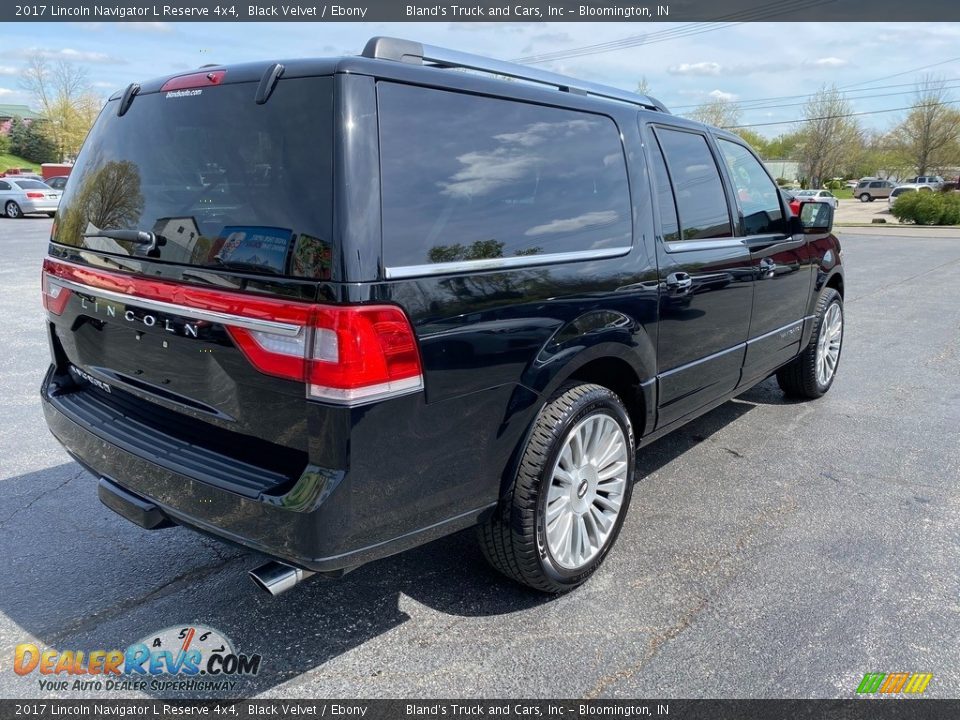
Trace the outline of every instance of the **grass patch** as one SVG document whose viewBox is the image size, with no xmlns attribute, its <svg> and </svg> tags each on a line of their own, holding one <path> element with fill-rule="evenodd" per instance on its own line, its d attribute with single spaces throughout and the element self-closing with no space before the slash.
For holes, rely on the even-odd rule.
<svg viewBox="0 0 960 720">
<path fill-rule="evenodd" d="M 10 154 L 0 154 L 0 174 L 11 168 L 29 168 L 31 172 L 39 173 L 40 169 L 39 165 L 30 162 L 18 156 Z"/>
</svg>

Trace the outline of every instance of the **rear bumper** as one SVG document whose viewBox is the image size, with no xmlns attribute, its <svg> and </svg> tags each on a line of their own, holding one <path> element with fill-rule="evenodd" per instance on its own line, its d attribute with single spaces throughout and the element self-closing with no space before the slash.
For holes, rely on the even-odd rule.
<svg viewBox="0 0 960 720">
<path fill-rule="evenodd" d="M 98 490 L 104 504 L 136 524 L 148 528 L 163 527 L 172 522 L 319 573 L 337 573 L 404 550 L 475 524 L 491 504 L 457 513 L 422 527 L 399 528 L 395 525 L 358 537 L 351 519 L 366 513 L 356 490 L 369 484 L 343 471 L 324 471 L 318 468 L 306 474 L 284 495 L 246 497 L 165 467 L 138 453 L 118 447 L 102 431 L 71 418 L 59 398 L 57 384 L 52 381 L 52 367 L 42 385 L 42 406 L 49 429 L 75 459 L 102 481 Z M 406 501 L 413 505 L 417 498 L 411 497 Z M 411 507 L 410 517 L 417 517 Z"/>
<path fill-rule="evenodd" d="M 26 214 L 35 213 L 41 213 L 56 212 L 59 205 L 59 200 L 47 200 L 25 200 L 20 203 L 22 212 Z"/>
</svg>

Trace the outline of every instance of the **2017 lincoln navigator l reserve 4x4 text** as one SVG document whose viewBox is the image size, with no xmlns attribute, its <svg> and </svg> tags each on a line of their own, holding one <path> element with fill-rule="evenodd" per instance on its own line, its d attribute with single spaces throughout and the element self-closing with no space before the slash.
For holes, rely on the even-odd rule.
<svg viewBox="0 0 960 720">
<path fill-rule="evenodd" d="M 71 455 L 98 477 L 102 502 L 147 529 L 180 524 L 265 553 L 275 560 L 252 573 L 261 586 L 278 593 L 313 573 L 335 574 L 475 524 L 491 564 L 516 581 L 550 593 L 576 588 L 600 565 L 618 535 L 634 490 L 635 450 L 774 374 L 787 394 L 812 399 L 827 392 L 835 378 L 843 339 L 843 273 L 829 205 L 808 201 L 795 217 L 759 159 L 738 136 L 674 116 L 652 98 L 414 42 L 375 37 L 359 57 L 220 66 L 131 86 L 108 102 L 85 142 L 58 211 L 42 275 L 52 362 L 41 389 L 47 423 Z"/>
</svg>

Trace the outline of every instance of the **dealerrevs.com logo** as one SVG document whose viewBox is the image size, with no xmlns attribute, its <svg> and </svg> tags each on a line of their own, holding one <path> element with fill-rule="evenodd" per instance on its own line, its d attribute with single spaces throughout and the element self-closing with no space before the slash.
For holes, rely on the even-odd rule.
<svg viewBox="0 0 960 720">
<path fill-rule="evenodd" d="M 199 625 L 170 627 L 150 635 L 122 650 L 66 650 L 42 649 L 33 643 L 21 643 L 15 648 L 14 671 L 21 676 L 37 676 L 40 689 L 47 691 L 180 691 L 231 692 L 237 684 L 237 677 L 257 675 L 261 665 L 261 655 L 237 653 L 229 639 L 217 630 Z"/>
</svg>

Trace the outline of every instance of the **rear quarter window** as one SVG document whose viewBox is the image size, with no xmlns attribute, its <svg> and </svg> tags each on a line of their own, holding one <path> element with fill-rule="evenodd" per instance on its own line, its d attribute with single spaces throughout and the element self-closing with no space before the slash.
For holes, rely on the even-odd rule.
<svg viewBox="0 0 960 720">
<path fill-rule="evenodd" d="M 378 86 L 382 185 L 383 254 L 386 267 L 393 268 L 587 251 L 628 252 L 632 237 L 631 202 L 620 132 L 613 120 L 604 116 L 507 100 L 381 82 Z"/>
</svg>

